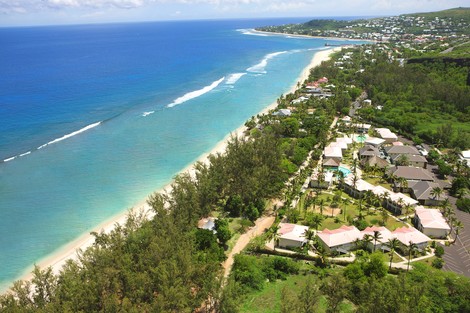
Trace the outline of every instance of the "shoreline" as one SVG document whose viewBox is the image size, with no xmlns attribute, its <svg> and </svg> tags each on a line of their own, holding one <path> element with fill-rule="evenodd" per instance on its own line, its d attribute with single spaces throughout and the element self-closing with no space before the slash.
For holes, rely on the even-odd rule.
<svg viewBox="0 0 470 313">
<path fill-rule="evenodd" d="M 147 218 L 153 218 L 153 213 L 151 207 L 146 203 L 150 193 L 146 198 L 136 203 L 133 207 L 115 215 L 98 225 L 88 232 L 81 235 L 77 238 L 36 262 L 35 264 L 42 269 L 51 267 L 54 274 L 58 274 L 61 271 L 67 260 L 77 260 L 78 256 L 77 252 L 81 250 L 83 251 L 94 244 L 94 238 L 89 232 L 103 232 L 108 233 L 114 229 L 117 224 L 123 225 L 126 221 L 127 217 L 130 212 L 144 212 Z M 209 151 L 204 153 L 176 174 L 189 173 L 192 177 L 195 171 L 194 164 L 197 162 L 207 163 L 209 154 L 223 153 L 226 149 L 229 139 L 233 136 L 242 136 L 246 129 L 244 123 L 228 134 Z M 297 88 L 297 83 L 303 84 L 306 79 L 308 79 L 311 69 L 319 65 L 324 61 L 329 59 L 332 53 L 341 50 L 341 46 L 327 49 L 316 51 L 313 56 L 309 64 L 304 68 L 295 82 L 284 94 L 293 93 Z M 35 265 L 31 265 L 25 271 L 14 280 L 30 281 L 33 277 L 32 271 Z M 277 108 L 277 101 L 275 101 L 256 114 L 264 115 Z M 152 193 L 170 192 L 172 180 Z M 8 292 L 12 285 L 12 281 L 0 287 L 0 294 Z"/>
<path fill-rule="evenodd" d="M 275 35 L 286 36 L 302 38 L 310 38 L 317 39 L 334 40 L 347 41 L 360 42 L 364 41 L 374 43 L 378 43 L 378 41 L 367 39 L 357 39 L 342 37 L 333 37 L 315 36 L 307 35 L 295 34 L 283 33 L 275 32 L 261 31 L 254 29 L 250 29 L 255 33 L 257 33 L 267 35 Z M 347 44 L 343 45 L 341 46 L 347 46 Z"/>
</svg>

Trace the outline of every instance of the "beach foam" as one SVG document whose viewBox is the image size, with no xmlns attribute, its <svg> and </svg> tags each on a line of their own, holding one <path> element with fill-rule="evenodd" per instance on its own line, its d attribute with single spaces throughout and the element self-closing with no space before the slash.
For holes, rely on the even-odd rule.
<svg viewBox="0 0 470 313">
<path fill-rule="evenodd" d="M 94 123 L 82 128 L 82 129 L 79 130 L 65 135 L 59 138 L 53 140 L 45 144 L 38 147 L 37 149 L 41 149 L 47 146 L 64 140 L 77 135 L 95 127 L 99 126 L 101 124 L 101 120 L 100 122 Z"/>
<path fill-rule="evenodd" d="M 269 60 L 275 57 L 289 52 L 287 51 L 282 51 L 278 52 L 272 53 L 266 55 L 262 60 L 262 61 L 255 65 L 247 69 L 248 72 L 257 73 L 266 73 L 266 71 L 265 69 L 267 65 Z"/>
<path fill-rule="evenodd" d="M 156 112 L 154 111 L 146 111 L 148 112 L 144 112 L 143 111 L 142 116 L 145 117 L 154 113 Z"/>
<path fill-rule="evenodd" d="M 232 85 L 236 83 L 242 76 L 246 75 L 246 73 L 235 73 L 228 76 L 230 77 L 227 78 L 225 83 L 228 85 Z"/>
<path fill-rule="evenodd" d="M 222 77 L 222 78 L 216 81 L 215 81 L 210 85 L 198 90 L 187 93 L 184 95 L 176 99 L 170 104 L 166 106 L 170 108 L 183 103 L 190 100 L 198 97 L 209 92 L 217 87 L 225 78 L 226 77 Z"/>
<path fill-rule="evenodd" d="M 245 35 L 260 36 L 264 37 L 268 36 L 267 34 L 255 32 L 254 33 L 253 29 L 237 29 L 237 31 L 238 31 Z"/>
</svg>

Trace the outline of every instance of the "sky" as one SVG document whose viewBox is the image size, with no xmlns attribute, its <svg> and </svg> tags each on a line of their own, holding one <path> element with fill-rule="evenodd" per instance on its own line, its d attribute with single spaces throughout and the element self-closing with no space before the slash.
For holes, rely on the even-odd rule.
<svg viewBox="0 0 470 313">
<path fill-rule="evenodd" d="M 177 20 L 247 18 L 290 17 L 304 17 L 309 18 L 335 16 L 389 16 L 407 13 L 427 12 L 463 6 L 469 6 L 469 0 L 0 0 L 0 27 L 13 26 L 101 23 Z"/>
</svg>

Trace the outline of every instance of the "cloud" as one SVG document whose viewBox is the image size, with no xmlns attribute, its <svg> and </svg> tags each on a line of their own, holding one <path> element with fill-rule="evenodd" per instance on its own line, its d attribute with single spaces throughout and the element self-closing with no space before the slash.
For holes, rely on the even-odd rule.
<svg viewBox="0 0 470 313">
<path fill-rule="evenodd" d="M 0 13 L 8 14 L 9 13 L 26 13 L 47 10 L 59 10 L 71 8 L 82 8 L 95 9 L 110 8 L 129 9 L 141 7 L 146 3 L 153 2 L 148 0 L 0 0 Z"/>
</svg>

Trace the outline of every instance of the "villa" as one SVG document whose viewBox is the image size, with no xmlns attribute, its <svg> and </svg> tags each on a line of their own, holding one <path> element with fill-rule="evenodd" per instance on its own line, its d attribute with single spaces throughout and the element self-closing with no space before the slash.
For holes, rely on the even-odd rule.
<svg viewBox="0 0 470 313">
<path fill-rule="evenodd" d="M 436 206 L 441 204 L 443 200 L 436 197 L 433 193 L 433 189 L 440 186 L 438 184 L 433 182 L 425 181 L 410 181 L 408 184 L 408 189 L 411 195 L 414 199 L 418 200 L 421 205 L 432 206 Z"/>
<path fill-rule="evenodd" d="M 327 146 L 324 150 L 324 158 L 334 158 L 339 160 L 340 161 L 341 161 L 343 157 L 342 150 L 340 147 L 336 147 Z"/>
<path fill-rule="evenodd" d="M 278 110 L 279 111 L 273 113 L 274 116 L 278 116 L 283 117 L 291 116 L 292 114 L 291 110 L 287 109 L 282 109 Z"/>
<path fill-rule="evenodd" d="M 409 166 L 425 168 L 426 170 L 428 164 L 427 160 L 424 156 L 420 155 L 405 155 L 404 159 L 406 160 Z M 403 158 L 403 155 L 398 155 L 396 156 L 391 158 L 392 163 L 396 163 L 400 161 L 400 158 Z"/>
<path fill-rule="evenodd" d="M 326 252 L 331 252 L 335 251 L 343 253 L 348 253 L 354 246 L 354 242 L 358 239 L 362 239 L 362 235 L 360 231 L 354 226 L 348 226 L 344 225 L 339 228 L 334 230 L 325 229 L 317 234 L 318 239 L 320 244 L 322 245 Z"/>
<path fill-rule="evenodd" d="M 370 137 L 366 139 L 364 143 L 367 145 L 369 145 L 373 146 L 377 148 L 381 147 L 386 141 L 383 139 L 375 137 Z"/>
<path fill-rule="evenodd" d="M 431 240 L 430 238 L 415 228 L 411 228 L 405 226 L 398 228 L 392 232 L 393 237 L 397 238 L 399 240 L 403 250 L 406 250 L 410 245 L 410 243 L 417 244 L 418 250 L 423 251 Z"/>
<path fill-rule="evenodd" d="M 417 207 L 415 210 L 415 216 L 413 220 L 414 225 L 422 232 L 426 235 L 433 238 L 446 238 L 450 232 L 450 227 L 444 218 L 441 212 L 437 209 L 427 209 L 423 207 Z"/>
<path fill-rule="evenodd" d="M 358 154 L 360 159 L 361 160 L 368 159 L 374 156 L 378 156 L 380 155 L 380 151 L 375 147 L 371 145 L 365 145 L 364 147 L 360 149 Z"/>
<path fill-rule="evenodd" d="M 282 248 L 291 248 L 302 247 L 306 242 L 307 244 L 307 239 L 305 238 L 305 234 L 310 227 L 295 224 L 287 223 L 280 223 L 278 233 L 279 237 L 278 242 L 278 246 Z"/>
<path fill-rule="evenodd" d="M 375 244 L 375 250 L 379 250 L 388 251 L 389 249 L 386 245 L 386 244 L 389 240 L 389 239 L 393 238 L 392 233 L 388 229 L 383 226 L 373 226 L 365 228 L 362 232 L 361 230 L 361 232 L 363 239 L 365 235 L 369 235 L 373 237 L 375 231 L 379 232 L 380 236 L 380 237 Z M 370 250 L 374 250 L 374 241 L 372 241 L 369 245 Z"/>
<path fill-rule="evenodd" d="M 390 143 L 397 141 L 398 139 L 397 135 L 389 130 L 388 128 L 376 128 L 375 130 L 384 141 L 385 139 L 385 143 Z"/>
<path fill-rule="evenodd" d="M 399 178 L 404 178 L 409 181 L 427 181 L 434 182 L 434 178 L 430 172 L 422 168 L 417 167 L 399 166 L 394 166 L 389 169 L 389 174 L 393 174 L 395 176 Z"/>
<path fill-rule="evenodd" d="M 419 151 L 413 146 L 405 146 L 407 145 L 402 146 L 396 145 L 391 145 L 393 146 L 386 147 L 385 150 L 386 154 L 392 159 L 394 159 L 399 156 L 402 155 L 420 155 Z"/>
<path fill-rule="evenodd" d="M 311 176 L 310 183 L 311 188 L 315 188 L 328 189 L 331 184 L 333 180 L 334 175 L 332 171 L 324 171 L 321 176 L 318 170 L 314 170 L 314 171 Z"/>
</svg>

